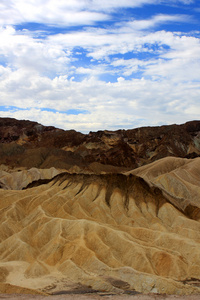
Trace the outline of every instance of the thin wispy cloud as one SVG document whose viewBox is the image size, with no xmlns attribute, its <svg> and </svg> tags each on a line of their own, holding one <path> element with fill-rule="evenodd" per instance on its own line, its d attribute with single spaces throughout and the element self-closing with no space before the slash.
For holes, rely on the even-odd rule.
<svg viewBox="0 0 200 300">
<path fill-rule="evenodd" d="M 107 1 L 101 0 L 65 0 L 61 1 L 49 0 L 44 1 L 38 0 L 33 1 L 15 0 L 11 1 L 1 1 L 0 8 L 0 116 L 35 120 L 46 125 L 52 125 L 67 129 L 73 128 L 83 132 L 91 130 L 106 129 L 129 128 L 138 126 L 177 123 L 199 118 L 200 97 L 200 46 L 199 9 L 197 1 L 172 0 L 168 1 L 156 0 L 127 0 L 123 1 L 113 0 Z"/>
</svg>

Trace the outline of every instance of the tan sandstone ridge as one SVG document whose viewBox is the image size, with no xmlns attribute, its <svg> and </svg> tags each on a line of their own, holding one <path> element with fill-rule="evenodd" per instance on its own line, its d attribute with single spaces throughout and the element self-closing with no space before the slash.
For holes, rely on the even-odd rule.
<svg viewBox="0 0 200 300">
<path fill-rule="evenodd" d="M 16 172 L 2 171 L 0 197 L 0 292 L 19 291 L 26 292 L 30 290 L 39 293 L 52 293 L 67 292 L 79 289 L 81 291 L 107 291 L 115 293 L 136 291 L 143 293 L 161 293 L 183 295 L 200 293 L 200 170 L 200 158 L 191 159 L 168 157 L 126 173 L 84 174 L 72 174 L 54 169 L 48 172 L 39 170 L 29 171 L 24 170 Z M 13 178 L 20 178 L 20 184 L 15 183 Z M 31 172 L 38 175 L 31 178 Z"/>
<path fill-rule="evenodd" d="M 0 167 L 0 187 L 6 190 L 9 189 L 16 190 L 20 190 L 26 187 L 33 182 L 36 181 L 40 180 L 46 182 L 50 179 L 63 172 L 65 171 L 63 170 L 58 170 L 53 167 L 48 169 L 42 169 L 32 168 L 28 170 L 23 170 L 19 171 L 11 170 L 7 169 L 7 171 L 5 171 L 5 167 L 3 165 L 1 169 Z M 12 171 L 11 173 L 9 172 Z"/>
</svg>

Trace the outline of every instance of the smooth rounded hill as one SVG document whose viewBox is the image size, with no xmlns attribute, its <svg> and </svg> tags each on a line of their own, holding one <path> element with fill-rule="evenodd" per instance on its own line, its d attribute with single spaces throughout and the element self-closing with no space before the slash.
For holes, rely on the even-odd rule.
<svg viewBox="0 0 200 300">
<path fill-rule="evenodd" d="M 200 197 L 199 182 L 199 158 L 193 160 L 186 159 L 166 158 L 127 174 L 73 174 L 65 173 L 59 174 L 47 182 L 34 181 L 23 190 L 0 190 L 0 271 L 2 285 L 18 286 L 22 288 L 31 289 L 46 293 L 70 292 L 77 288 L 87 291 L 98 291 L 127 292 L 136 291 L 144 293 L 191 294 L 200 292 L 200 224 L 199 201 Z"/>
</svg>

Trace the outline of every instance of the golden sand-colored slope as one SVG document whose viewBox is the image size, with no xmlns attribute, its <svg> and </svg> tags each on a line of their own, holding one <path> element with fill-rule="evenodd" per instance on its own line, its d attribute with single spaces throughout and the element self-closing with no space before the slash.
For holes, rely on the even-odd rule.
<svg viewBox="0 0 200 300">
<path fill-rule="evenodd" d="M 166 198 L 180 209 L 184 211 L 188 209 L 192 210 L 192 206 L 194 209 L 195 207 L 200 208 L 200 201 L 199 197 L 200 193 L 200 157 L 193 160 L 172 157 L 168 157 L 161 160 L 155 162 L 146 166 L 141 167 L 132 171 L 126 174 L 134 174 L 142 178 L 151 186 L 157 187 L 162 191 Z M 200 219 L 200 214 L 196 218 Z"/>
<path fill-rule="evenodd" d="M 23 190 L 0 190 L 0 280 L 3 285 L 8 284 L 50 293 L 62 290 L 69 290 L 79 286 L 90 289 L 108 291 L 134 290 L 145 293 L 150 292 L 174 294 L 188 294 L 200 292 L 200 231 L 198 194 L 200 196 L 199 190 L 198 171 L 199 159 L 191 160 L 170 158 L 162 160 L 134 171 L 130 174 L 59 174 L 47 183 Z M 188 193 L 179 195 L 179 185 L 185 186 Z"/>
<path fill-rule="evenodd" d="M 59 170 L 53 167 L 52 167 L 48 169 L 42 169 L 32 168 L 28 170 L 25 169 L 20 171 L 16 171 L 14 170 L 10 173 L 8 168 L 6 172 L 5 169 L 4 165 L 0 170 L 0 187 L 6 190 L 8 189 L 16 190 L 20 190 L 26 187 L 30 184 L 35 181 L 42 180 L 48 180 L 65 171 Z"/>
</svg>

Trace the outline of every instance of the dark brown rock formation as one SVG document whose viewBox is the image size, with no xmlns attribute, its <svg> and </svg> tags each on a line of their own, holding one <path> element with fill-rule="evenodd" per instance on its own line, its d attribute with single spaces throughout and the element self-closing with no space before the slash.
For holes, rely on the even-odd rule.
<svg viewBox="0 0 200 300">
<path fill-rule="evenodd" d="M 194 121 L 188 122 L 182 125 L 174 125 L 155 127 L 148 127 L 126 130 L 89 132 L 89 134 L 84 134 L 72 130 L 66 131 L 50 126 L 44 126 L 35 122 L 21 120 L 23 121 L 7 118 L 0 118 L 0 162 L 15 167 L 34 167 L 47 168 L 51 166 L 68 169 L 75 165 L 82 169 L 86 169 L 93 163 L 112 166 L 122 169 L 132 169 L 168 156 L 187 158 L 194 158 L 200 156 L 200 121 Z"/>
</svg>

